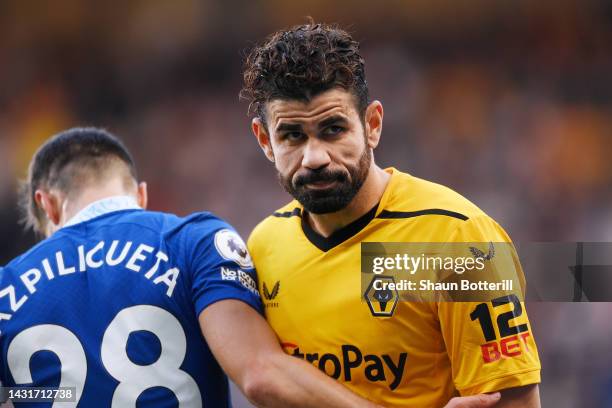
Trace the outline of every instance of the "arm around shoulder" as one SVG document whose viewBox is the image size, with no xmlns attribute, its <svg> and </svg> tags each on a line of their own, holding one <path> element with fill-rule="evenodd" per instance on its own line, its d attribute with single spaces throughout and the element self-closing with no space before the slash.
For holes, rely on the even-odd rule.
<svg viewBox="0 0 612 408">
<path fill-rule="evenodd" d="M 277 338 L 263 317 L 247 304 L 241 301 L 229 299 L 217 302 L 204 309 L 199 317 L 202 332 L 211 350 L 226 373 L 239 387 L 250 401 L 260 407 L 360 407 L 369 408 L 378 406 L 355 394 L 308 363 L 288 355 L 282 350 Z"/>
</svg>

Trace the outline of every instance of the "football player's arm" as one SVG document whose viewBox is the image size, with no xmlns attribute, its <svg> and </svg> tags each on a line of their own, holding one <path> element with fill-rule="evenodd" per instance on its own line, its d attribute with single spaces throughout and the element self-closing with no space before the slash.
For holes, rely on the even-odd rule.
<svg viewBox="0 0 612 408">
<path fill-rule="evenodd" d="M 482 408 L 499 407 L 495 404 L 500 400 L 501 394 L 498 392 L 490 394 L 481 394 L 472 396 L 462 397 L 456 397 L 452 398 L 449 402 L 444 408 Z"/>
<path fill-rule="evenodd" d="M 376 407 L 379 406 L 358 396 L 308 363 L 287 354 L 282 350 L 277 338 L 263 317 L 247 304 L 241 301 L 229 299 L 217 302 L 204 309 L 199 317 L 202 332 L 211 350 L 226 373 L 236 383 L 251 402 L 260 407 Z"/>
<path fill-rule="evenodd" d="M 453 369 L 453 378 L 456 387 L 462 395 L 496 391 L 501 392 L 501 399 L 495 407 L 508 408 L 516 407 L 539 408 L 540 403 L 538 383 L 540 382 L 540 364 L 536 344 L 534 340 L 522 297 L 518 291 L 524 288 L 524 277 L 516 251 L 507 235 L 499 225 L 489 218 L 476 216 L 464 223 L 450 242 L 455 242 L 482 247 L 483 252 L 487 246 L 493 246 L 494 250 L 490 248 L 485 263 L 485 269 L 480 273 L 493 281 L 508 278 L 518 281 L 517 292 L 510 292 L 502 296 L 487 294 L 496 298 L 484 301 L 456 302 L 439 302 L 437 309 L 442 331 Z"/>
<path fill-rule="evenodd" d="M 501 399 L 498 405 L 494 406 L 497 408 L 541 408 L 538 383 L 524 386 L 506 389 L 501 391 Z"/>
</svg>

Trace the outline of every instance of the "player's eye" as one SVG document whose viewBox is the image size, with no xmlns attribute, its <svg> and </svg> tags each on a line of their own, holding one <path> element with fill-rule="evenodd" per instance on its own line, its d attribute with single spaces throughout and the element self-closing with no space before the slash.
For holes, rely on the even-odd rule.
<svg viewBox="0 0 612 408">
<path fill-rule="evenodd" d="M 285 133 L 282 135 L 282 139 L 291 142 L 295 142 L 301 140 L 304 136 L 304 134 L 300 132 L 294 131 L 293 132 L 289 132 Z"/>
<path fill-rule="evenodd" d="M 323 130 L 323 134 L 327 136 L 333 136 L 337 135 L 341 133 L 345 130 L 344 127 L 336 125 L 332 125 L 327 127 Z"/>
</svg>

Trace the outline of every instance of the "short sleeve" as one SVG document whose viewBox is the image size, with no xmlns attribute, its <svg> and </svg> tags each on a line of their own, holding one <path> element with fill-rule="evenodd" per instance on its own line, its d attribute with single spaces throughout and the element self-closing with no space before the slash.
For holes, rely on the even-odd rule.
<svg viewBox="0 0 612 408">
<path fill-rule="evenodd" d="M 538 383 L 540 382 L 540 363 L 536 346 L 524 302 L 515 294 L 504 295 L 485 302 L 440 302 L 437 307 L 442 332 L 451 363 L 453 380 L 461 395 L 470 395 Z M 482 216 L 467 221 L 460 227 L 452 238 L 452 242 L 460 242 L 471 243 L 481 247 L 488 264 L 487 270 L 496 273 L 503 269 L 505 273 L 516 273 L 523 279 L 518 256 L 508 236 L 500 226 L 487 216 Z M 486 249 L 507 243 L 508 255 L 506 260 L 493 249 Z"/>
<path fill-rule="evenodd" d="M 189 252 L 192 278 L 192 298 L 197 316 L 207 307 L 215 302 L 227 299 L 235 299 L 245 302 L 263 315 L 263 309 L 258 289 L 256 272 L 246 245 L 238 233 L 228 224 L 219 220 L 213 222 L 203 223 L 197 223 L 191 226 L 189 235 L 196 238 Z"/>
</svg>

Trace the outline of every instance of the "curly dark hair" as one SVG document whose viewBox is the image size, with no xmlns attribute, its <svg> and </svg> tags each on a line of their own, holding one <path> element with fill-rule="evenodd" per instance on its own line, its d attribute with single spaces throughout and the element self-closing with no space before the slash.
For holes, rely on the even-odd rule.
<svg viewBox="0 0 612 408">
<path fill-rule="evenodd" d="M 320 93 L 333 88 L 339 87 L 352 92 L 356 99 L 357 108 L 362 118 L 368 103 L 368 90 L 365 77 L 364 61 L 359 51 L 359 43 L 353 39 L 349 33 L 335 25 L 316 24 L 312 20 L 307 24 L 295 26 L 289 29 L 276 32 L 269 36 L 264 43 L 252 49 L 246 60 L 244 68 L 244 84 L 240 96 L 249 102 L 248 113 L 260 117 L 265 125 L 265 103 L 274 99 L 296 99 L 306 101 Z"/>
</svg>

